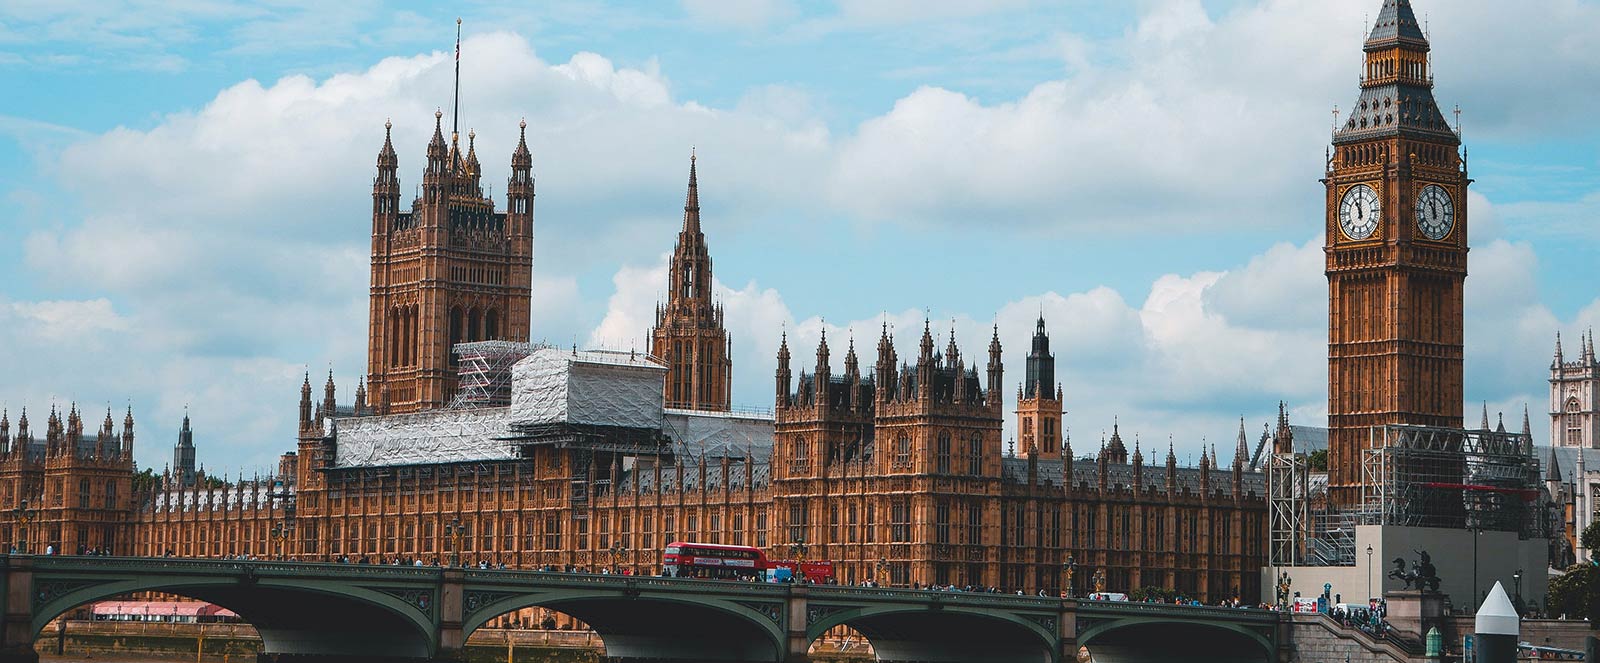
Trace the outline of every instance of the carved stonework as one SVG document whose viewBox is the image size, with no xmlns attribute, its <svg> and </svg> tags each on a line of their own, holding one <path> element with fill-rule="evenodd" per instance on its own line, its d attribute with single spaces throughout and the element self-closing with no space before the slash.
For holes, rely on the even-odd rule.
<svg viewBox="0 0 1600 663">
<path fill-rule="evenodd" d="M 1057 627 L 1057 617 L 1054 615 L 1047 615 L 1029 614 L 1024 616 L 1028 619 L 1038 624 L 1047 631 L 1054 633 Z"/>
<path fill-rule="evenodd" d="M 428 615 L 432 615 L 434 608 L 434 594 L 432 590 L 414 589 L 380 588 L 372 588 L 378 591 L 399 598 L 409 605 Z"/>
<path fill-rule="evenodd" d="M 755 602 L 747 602 L 741 601 L 736 603 L 741 606 L 754 611 L 766 617 L 775 623 L 780 623 L 783 605 L 779 603 Z"/>
<path fill-rule="evenodd" d="M 490 604 L 517 595 L 509 592 L 475 591 L 469 591 L 465 593 L 464 602 L 466 610 L 470 613 Z"/>
<path fill-rule="evenodd" d="M 832 614 L 849 609 L 845 606 L 823 605 L 809 605 L 807 612 L 807 623 L 812 624 L 817 623 Z"/>
<path fill-rule="evenodd" d="M 47 581 L 36 583 L 33 606 L 41 606 L 76 590 L 85 587 L 101 584 L 101 582 L 89 580 L 63 580 L 59 581 Z"/>
</svg>

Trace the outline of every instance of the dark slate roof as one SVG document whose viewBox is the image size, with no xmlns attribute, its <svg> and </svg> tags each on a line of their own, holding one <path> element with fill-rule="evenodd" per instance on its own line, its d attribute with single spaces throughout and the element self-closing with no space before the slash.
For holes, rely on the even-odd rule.
<svg viewBox="0 0 1600 663">
<path fill-rule="evenodd" d="M 1073 470 L 1073 485 L 1098 486 L 1098 465 L 1093 457 L 1074 459 Z M 1003 464 L 1003 478 L 1010 483 L 1026 483 L 1028 460 L 1020 457 L 1005 457 Z M 1146 464 L 1142 470 L 1142 484 L 1146 489 L 1165 490 L 1167 467 L 1163 464 Z M 1176 472 L 1176 487 L 1197 495 L 1200 490 L 1200 469 L 1192 467 L 1177 467 Z M 1130 487 L 1133 479 L 1133 468 L 1131 464 L 1110 464 L 1107 469 L 1108 485 Z M 1039 481 L 1054 484 L 1058 483 L 1061 474 L 1062 460 L 1039 459 L 1037 469 Z M 1211 471 L 1211 490 L 1231 495 L 1232 487 L 1232 471 L 1231 464 Z M 1242 486 L 1246 494 L 1265 495 L 1265 474 L 1258 472 L 1245 471 Z"/>
<path fill-rule="evenodd" d="M 1426 37 L 1414 14 L 1410 0 L 1385 0 L 1373 29 L 1367 40 L 1369 45 L 1392 43 L 1396 41 L 1409 41 L 1426 44 Z"/>
<path fill-rule="evenodd" d="M 1377 137 L 1400 135 L 1427 137 L 1449 141 L 1455 141 L 1457 137 L 1446 121 L 1429 88 L 1421 85 L 1405 83 L 1391 84 L 1364 88 L 1335 137 L 1335 144 L 1365 140 Z"/>
<path fill-rule="evenodd" d="M 1556 478 L 1564 482 L 1573 482 L 1578 479 L 1576 468 L 1578 453 L 1582 453 L 1586 471 L 1600 471 L 1600 449 L 1558 446 L 1559 447 L 1536 447 L 1535 458 L 1541 459 L 1542 480 L 1552 480 L 1553 473 L 1558 473 Z M 1553 467 L 1549 464 L 1552 460 L 1557 464 Z"/>
</svg>

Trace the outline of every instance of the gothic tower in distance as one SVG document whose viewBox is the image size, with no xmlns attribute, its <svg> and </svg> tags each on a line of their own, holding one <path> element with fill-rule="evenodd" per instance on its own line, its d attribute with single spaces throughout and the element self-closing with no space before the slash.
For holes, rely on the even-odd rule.
<svg viewBox="0 0 1600 663">
<path fill-rule="evenodd" d="M 1386 0 L 1366 44 L 1360 96 L 1333 137 L 1333 150 L 1326 165 L 1326 274 L 1329 285 L 1329 476 L 1331 498 L 1337 506 L 1351 506 L 1361 499 L 1361 453 L 1368 443 L 1370 426 L 1404 424 L 1460 428 L 1463 422 L 1463 286 L 1467 273 L 1467 188 L 1470 183 L 1457 132 L 1450 128 L 1433 97 L 1429 44 L 1408 0 Z"/>
<path fill-rule="evenodd" d="M 1596 358 L 1592 329 L 1580 338 L 1577 361 L 1569 361 L 1566 357 L 1558 333 L 1554 358 L 1551 365 L 1550 390 L 1551 446 L 1598 447 L 1596 438 L 1600 431 L 1600 359 Z"/>
<path fill-rule="evenodd" d="M 483 194 L 473 132 L 464 155 L 459 149 L 459 135 L 454 131 L 447 147 L 441 128 L 442 112 L 436 112 L 435 132 L 429 144 L 420 197 L 413 200 L 410 211 L 401 211 L 397 158 L 388 132 L 378 157 L 373 192 L 368 378 L 370 407 L 377 413 L 406 413 L 447 405 L 456 387 L 455 357 L 451 351 L 455 343 L 489 340 L 527 341 L 529 337 L 533 233 L 534 184 L 524 122 L 507 186 L 507 209 L 496 213 L 493 200 Z"/>
<path fill-rule="evenodd" d="M 712 263 L 701 226 L 695 158 L 692 154 L 682 227 L 669 266 L 667 304 L 657 307 L 654 325 L 650 331 L 651 354 L 666 363 L 665 404 L 668 408 L 714 411 L 730 410 L 731 375 L 730 342 L 723 325 L 722 307 L 713 301 Z"/>
<path fill-rule="evenodd" d="M 1030 351 L 1026 363 L 1026 375 L 1023 384 L 1019 387 L 1017 416 L 1018 448 L 1025 454 L 1050 459 L 1061 458 L 1063 433 L 1061 426 L 1063 411 L 1063 400 L 1060 386 L 1055 380 L 1055 358 L 1049 347 L 1049 338 L 1045 330 L 1045 323 L 1041 315 L 1038 320 Z"/>
</svg>

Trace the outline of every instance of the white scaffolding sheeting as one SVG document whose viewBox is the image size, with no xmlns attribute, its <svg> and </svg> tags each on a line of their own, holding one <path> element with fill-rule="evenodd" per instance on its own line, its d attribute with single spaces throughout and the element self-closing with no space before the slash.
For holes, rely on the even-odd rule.
<svg viewBox="0 0 1600 663">
<path fill-rule="evenodd" d="M 509 430 L 509 411 L 505 408 L 484 408 L 480 409 L 436 410 L 421 413 L 339 419 L 336 428 L 335 467 L 362 467 L 500 460 L 511 460 L 516 458 L 511 446 L 494 438 L 505 436 Z"/>
<path fill-rule="evenodd" d="M 539 424 L 560 423 L 661 429 L 663 416 L 665 367 L 648 357 L 631 353 L 563 350 L 552 348 L 537 349 L 513 368 L 512 420 L 519 424 Z"/>
<path fill-rule="evenodd" d="M 714 412 L 668 409 L 665 413 L 666 431 L 673 441 L 675 452 L 695 458 L 743 458 L 748 454 L 757 461 L 767 460 L 771 455 L 774 436 L 774 422 L 771 415 Z"/>
</svg>

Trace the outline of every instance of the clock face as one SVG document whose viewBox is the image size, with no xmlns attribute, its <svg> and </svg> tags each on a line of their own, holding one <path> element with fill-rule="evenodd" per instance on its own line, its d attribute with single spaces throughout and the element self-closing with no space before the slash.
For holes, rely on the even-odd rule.
<svg viewBox="0 0 1600 663">
<path fill-rule="evenodd" d="M 1438 241 L 1450 235 L 1454 225 L 1453 201 L 1447 191 L 1442 186 L 1430 184 L 1423 188 L 1419 193 L 1416 200 L 1416 219 L 1418 228 L 1427 239 Z"/>
<path fill-rule="evenodd" d="M 1351 240 L 1362 240 L 1370 238 L 1377 228 L 1381 217 L 1380 203 L 1376 192 L 1367 184 L 1358 184 L 1348 189 L 1342 198 L 1339 209 L 1340 224 L 1344 234 Z"/>
</svg>

